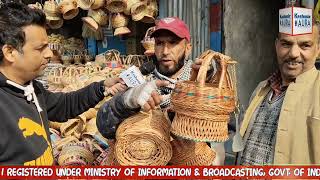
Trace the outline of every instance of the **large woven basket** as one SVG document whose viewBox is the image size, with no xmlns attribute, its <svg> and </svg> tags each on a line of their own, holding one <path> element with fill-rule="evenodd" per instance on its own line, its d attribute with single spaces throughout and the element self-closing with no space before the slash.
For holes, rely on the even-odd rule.
<svg viewBox="0 0 320 180">
<path fill-rule="evenodd" d="M 152 33 L 155 29 L 155 27 L 150 27 L 147 31 L 144 38 L 141 42 L 146 51 L 143 53 L 147 56 L 151 56 L 154 55 L 155 51 L 155 39 L 150 37 Z"/>
<path fill-rule="evenodd" d="M 178 136 L 199 141 L 206 141 L 223 142 L 228 139 L 228 131 L 227 126 L 229 119 L 229 115 L 235 108 L 235 88 L 233 84 L 227 68 L 228 64 L 234 64 L 230 57 L 224 55 L 210 50 L 208 50 L 202 54 L 199 58 L 203 59 L 203 62 L 201 66 L 196 81 L 193 76 L 190 81 L 178 82 L 172 95 L 172 101 L 176 114 L 172 124 L 172 133 Z M 212 60 L 217 66 L 217 70 L 210 83 L 206 83 L 207 73 L 208 68 L 211 64 Z"/>
<path fill-rule="evenodd" d="M 170 123 L 163 115 L 161 111 L 156 111 L 156 110 L 151 113 L 139 113 L 136 115 L 127 119 L 123 123 L 122 122 L 117 130 L 116 135 L 115 155 L 117 162 L 121 165 L 166 165 L 171 158 L 172 154 L 172 149 L 170 143 L 170 136 L 169 131 L 170 127 Z"/>
<path fill-rule="evenodd" d="M 197 166 L 207 166 L 211 165 L 214 160 L 216 156 L 216 153 L 204 142 L 197 142 L 189 140 L 183 139 L 176 139 L 172 141 L 171 142 L 173 153 L 172 157 L 169 163 L 171 165 L 178 165 Z"/>
<path fill-rule="evenodd" d="M 126 9 L 127 5 L 127 0 L 106 0 L 106 9 L 110 11 L 112 13 L 118 13 L 122 12 Z"/>
</svg>

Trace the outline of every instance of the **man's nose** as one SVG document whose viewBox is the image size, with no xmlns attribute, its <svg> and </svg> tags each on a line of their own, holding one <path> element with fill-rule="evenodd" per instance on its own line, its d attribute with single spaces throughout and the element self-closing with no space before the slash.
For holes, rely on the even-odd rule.
<svg viewBox="0 0 320 180">
<path fill-rule="evenodd" d="M 299 49 L 298 45 L 293 45 L 290 49 L 289 53 L 289 57 L 293 59 L 295 59 L 299 57 L 300 55 L 300 47 Z"/>
</svg>

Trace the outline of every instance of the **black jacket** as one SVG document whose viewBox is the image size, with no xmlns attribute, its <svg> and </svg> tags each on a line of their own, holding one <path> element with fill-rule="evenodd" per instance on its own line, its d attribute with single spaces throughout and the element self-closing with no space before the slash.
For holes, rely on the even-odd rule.
<svg viewBox="0 0 320 180">
<path fill-rule="evenodd" d="M 104 89 L 103 82 L 98 83 L 94 83 L 84 88 L 74 92 L 66 93 L 53 93 L 45 89 L 40 82 L 32 81 L 40 106 L 44 110 L 39 114 L 34 103 L 27 101 L 23 91 L 6 83 L 7 78 L 2 74 L 0 72 L 0 120 L 1 124 L 0 129 L 0 165 L 53 165 L 53 160 L 49 129 L 49 123 L 48 119 L 55 121 L 63 122 L 70 118 L 73 118 L 96 105 L 96 104 L 104 98 L 103 91 Z"/>
</svg>

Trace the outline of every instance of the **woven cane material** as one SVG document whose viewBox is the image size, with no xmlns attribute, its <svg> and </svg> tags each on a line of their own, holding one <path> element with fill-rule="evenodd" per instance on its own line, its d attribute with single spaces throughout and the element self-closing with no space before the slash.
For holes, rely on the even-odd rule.
<svg viewBox="0 0 320 180">
<path fill-rule="evenodd" d="M 98 9 L 104 6 L 105 2 L 105 0 L 94 0 L 94 2 L 91 6 L 91 9 Z"/>
<path fill-rule="evenodd" d="M 67 20 L 68 20 L 72 19 L 78 15 L 79 11 L 78 7 L 77 6 L 77 1 L 73 0 L 62 0 L 64 1 L 60 2 L 59 7 L 60 12 L 63 14 L 63 18 Z"/>
<path fill-rule="evenodd" d="M 214 160 L 216 156 L 216 154 L 206 143 L 202 142 L 195 142 L 190 140 L 180 139 L 176 139 L 172 141 L 171 142 L 173 154 L 171 159 L 169 163 L 171 165 L 177 165 L 198 166 L 207 166 L 211 165 Z"/>
<path fill-rule="evenodd" d="M 92 164 L 94 160 L 94 156 L 92 152 L 93 150 L 91 145 L 86 142 L 76 142 L 78 143 L 74 143 L 68 144 L 63 147 L 58 159 L 59 166 L 60 165 L 64 166 L 69 165 L 90 165 Z"/>
<path fill-rule="evenodd" d="M 126 0 L 106 0 L 106 9 L 108 10 L 112 13 L 118 13 L 122 12 L 126 9 L 127 5 L 127 4 Z"/>
<path fill-rule="evenodd" d="M 155 27 L 150 27 L 147 31 L 144 38 L 141 42 L 143 46 L 146 50 L 144 53 L 146 56 L 150 56 L 154 55 L 155 49 L 155 39 L 150 37 L 152 33 L 155 29 Z"/>
<path fill-rule="evenodd" d="M 163 115 L 161 111 L 156 110 L 151 113 L 139 113 L 136 115 L 127 119 L 121 124 L 117 130 L 116 135 L 115 155 L 117 162 L 121 165 L 166 165 L 170 160 L 172 155 L 172 151 L 170 143 L 170 136 L 169 131 L 170 123 Z"/>
<path fill-rule="evenodd" d="M 80 8 L 84 10 L 89 10 L 91 6 L 94 2 L 94 0 L 77 0 L 77 3 Z"/>
<path fill-rule="evenodd" d="M 202 54 L 199 58 L 204 60 L 196 78 L 192 77 L 190 81 L 178 82 L 172 95 L 172 102 L 177 115 L 172 123 L 172 133 L 178 136 L 199 141 L 209 141 L 222 142 L 227 140 L 228 136 L 227 123 L 229 120 L 229 115 L 235 108 L 235 87 L 229 74 L 227 67 L 230 64 L 234 64 L 230 57 L 224 55 L 210 50 L 208 50 Z M 216 71 L 213 77 L 211 78 L 210 83 L 206 83 L 207 75 L 207 71 L 213 60 L 214 64 L 218 64 Z"/>
<path fill-rule="evenodd" d="M 147 8 L 147 6 L 145 2 L 141 1 L 139 2 L 138 2 L 132 5 L 131 8 L 131 12 L 132 20 L 136 21 L 140 21 L 145 15 Z"/>
</svg>

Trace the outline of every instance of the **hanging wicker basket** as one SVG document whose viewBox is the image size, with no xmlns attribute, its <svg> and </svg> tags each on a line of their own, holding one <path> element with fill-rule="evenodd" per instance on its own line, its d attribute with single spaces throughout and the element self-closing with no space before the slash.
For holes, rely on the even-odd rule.
<svg viewBox="0 0 320 180">
<path fill-rule="evenodd" d="M 144 1 L 140 1 L 136 3 L 131 6 L 131 12 L 132 20 L 136 21 L 140 21 L 145 15 L 146 14 L 147 6 L 145 2 Z"/>
<path fill-rule="evenodd" d="M 172 141 L 171 142 L 173 154 L 171 159 L 169 163 L 171 165 L 175 165 L 194 166 L 208 166 L 212 165 L 213 160 L 214 161 L 216 154 L 205 142 L 197 142 L 189 140 L 183 139 L 176 139 Z"/>
<path fill-rule="evenodd" d="M 148 23 L 154 23 L 155 21 L 155 17 L 156 17 L 158 13 L 158 9 L 157 2 L 154 0 L 147 0 L 147 9 L 146 9 L 144 17 L 141 20 L 141 22 Z"/>
<path fill-rule="evenodd" d="M 77 0 L 77 3 L 80 8 L 84 10 L 89 10 L 92 5 L 93 5 L 94 1 L 95 0 Z"/>
<path fill-rule="evenodd" d="M 117 130 L 116 135 L 115 155 L 117 162 L 121 165 L 166 165 L 171 158 L 172 154 L 172 149 L 170 143 L 170 131 L 169 133 L 170 122 L 166 119 L 161 111 L 156 110 L 148 114 L 144 113 L 140 113 L 127 119 L 123 122 L 122 122 Z"/>
<path fill-rule="evenodd" d="M 46 20 L 48 25 L 51 29 L 56 29 L 61 28 L 63 24 L 63 20 L 59 11 L 57 3 L 54 1 L 45 1 L 43 8 L 43 10 L 46 16 Z"/>
<path fill-rule="evenodd" d="M 150 27 L 147 31 L 144 38 L 141 42 L 143 46 L 146 50 L 144 53 L 146 56 L 150 56 L 154 55 L 155 51 L 155 39 L 150 37 L 152 33 L 153 31 L 154 33 L 155 27 Z"/>
<path fill-rule="evenodd" d="M 126 9 L 127 5 L 127 1 L 125 0 L 106 0 L 106 9 L 110 11 L 112 13 L 120 13 L 124 11 Z"/>
<path fill-rule="evenodd" d="M 91 9 L 98 9 L 104 6 L 105 2 L 105 0 L 94 0 L 94 2 L 91 6 Z"/>
<path fill-rule="evenodd" d="M 88 17 L 89 17 L 93 18 L 95 22 L 99 24 L 100 26 L 104 26 L 108 24 L 109 20 L 108 14 L 102 9 L 92 10 L 90 9 L 88 12 Z"/>
<path fill-rule="evenodd" d="M 79 11 L 78 7 L 77 6 L 77 1 L 73 0 L 62 0 L 64 1 L 60 2 L 59 7 L 60 12 L 63 14 L 63 19 L 69 20 L 72 19 L 78 15 Z"/>
<path fill-rule="evenodd" d="M 114 36 L 122 35 L 127 34 L 132 32 L 126 27 L 128 24 L 129 19 L 123 14 L 121 13 L 117 13 L 112 16 L 112 20 L 111 20 L 113 28 L 115 28 Z"/>
<path fill-rule="evenodd" d="M 209 50 L 201 54 L 200 58 L 204 60 L 197 76 L 197 80 L 192 79 L 189 81 L 178 82 L 172 95 L 172 101 L 176 114 L 172 124 L 172 133 L 178 136 L 199 141 L 208 141 L 223 142 L 228 139 L 228 131 L 227 126 L 229 119 L 229 115 L 235 108 L 235 87 L 233 86 L 231 78 L 227 69 L 227 65 L 236 63 L 231 58 L 222 54 Z M 211 83 L 205 83 L 207 74 L 208 67 L 211 65 L 212 60 L 219 65 L 216 74 L 215 74 Z"/>
</svg>

